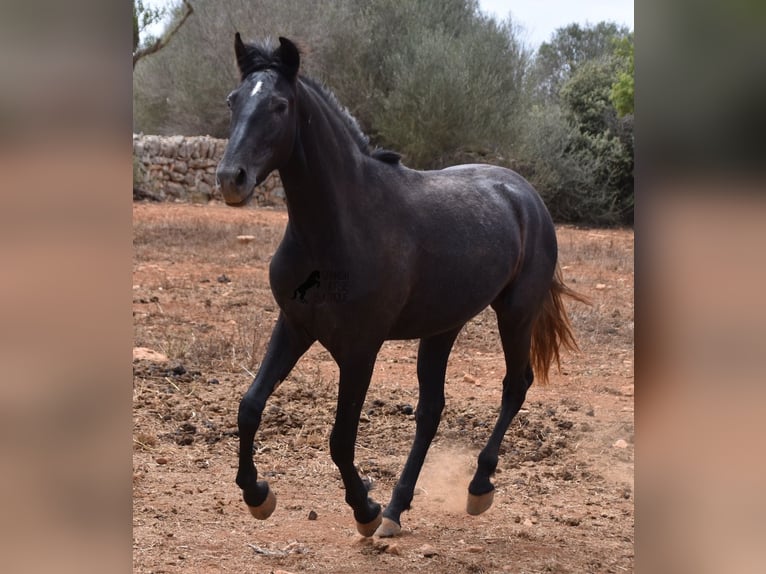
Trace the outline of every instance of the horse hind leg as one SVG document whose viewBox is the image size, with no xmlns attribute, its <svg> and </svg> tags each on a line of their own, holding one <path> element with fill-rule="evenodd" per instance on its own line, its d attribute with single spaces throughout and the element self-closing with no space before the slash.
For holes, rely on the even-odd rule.
<svg viewBox="0 0 766 574">
<path fill-rule="evenodd" d="M 417 367 L 419 387 L 419 397 L 416 413 L 416 432 L 412 447 L 401 475 L 393 491 L 391 499 L 383 513 L 383 521 L 375 533 L 376 536 L 387 537 L 398 535 L 401 531 L 400 520 L 401 513 L 409 508 L 414 494 L 414 489 L 428 450 L 437 431 L 445 401 L 444 394 L 445 377 L 448 358 L 460 328 L 455 330 L 420 340 Z"/>
<path fill-rule="evenodd" d="M 479 515 L 491 507 L 494 496 L 494 487 L 490 479 L 497 467 L 501 442 L 511 422 L 521 407 L 526 397 L 526 393 L 533 381 L 534 376 L 530 363 L 532 320 L 523 314 L 518 314 L 496 308 L 499 329 L 506 362 L 506 374 L 503 380 L 503 387 L 501 407 L 496 424 L 486 445 L 479 455 L 477 469 L 469 485 L 466 512 L 471 515 Z"/>
</svg>

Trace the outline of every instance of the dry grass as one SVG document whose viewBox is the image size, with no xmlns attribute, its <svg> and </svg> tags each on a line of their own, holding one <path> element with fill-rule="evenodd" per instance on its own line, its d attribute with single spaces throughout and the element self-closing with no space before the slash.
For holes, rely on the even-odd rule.
<svg viewBox="0 0 766 574">
<path fill-rule="evenodd" d="M 161 218 L 143 219 L 134 222 L 134 235 L 133 244 L 136 261 L 157 260 L 155 251 L 159 245 L 168 260 L 189 260 L 201 263 L 212 263 L 220 261 L 221 257 L 228 257 L 236 264 L 246 264 L 250 262 L 262 262 L 270 259 L 282 236 L 283 230 L 272 226 L 258 225 L 257 217 L 246 217 L 257 212 L 250 210 L 232 211 L 232 215 L 223 222 L 219 219 L 211 220 L 200 210 L 200 214 L 189 217 L 187 209 L 192 206 L 184 206 L 187 210 L 168 210 Z M 237 239 L 241 235 L 253 235 L 255 240 L 247 244 L 247 249 L 242 249 Z"/>
</svg>

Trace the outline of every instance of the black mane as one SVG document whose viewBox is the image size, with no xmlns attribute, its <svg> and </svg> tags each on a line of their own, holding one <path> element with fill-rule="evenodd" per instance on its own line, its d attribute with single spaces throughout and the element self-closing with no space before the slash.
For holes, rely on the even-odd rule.
<svg viewBox="0 0 766 574">
<path fill-rule="evenodd" d="M 306 86 L 322 97 L 323 101 L 336 112 L 348 130 L 361 152 L 368 156 L 388 164 L 398 164 L 401 158 L 400 154 L 392 151 L 378 148 L 371 150 L 368 138 L 361 129 L 357 120 L 337 99 L 333 92 L 321 82 L 310 77 L 300 75 L 299 80 Z M 241 82 L 253 73 L 271 69 L 284 74 L 284 64 L 279 55 L 278 46 L 271 38 L 251 44 L 245 44 L 246 56 L 238 61 L 241 72 Z"/>
</svg>

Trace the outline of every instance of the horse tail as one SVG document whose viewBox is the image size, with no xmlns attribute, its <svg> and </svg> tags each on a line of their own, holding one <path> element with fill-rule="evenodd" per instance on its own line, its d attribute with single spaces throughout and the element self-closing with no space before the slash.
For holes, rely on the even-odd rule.
<svg viewBox="0 0 766 574">
<path fill-rule="evenodd" d="M 571 323 L 562 300 L 565 296 L 580 302 L 591 305 L 590 301 L 564 284 L 561 269 L 557 263 L 551 286 L 546 296 L 533 328 L 530 356 L 530 363 L 535 374 L 543 384 L 548 383 L 548 372 L 554 359 L 560 372 L 560 349 L 563 348 L 573 352 L 579 351 L 572 329 Z"/>
</svg>

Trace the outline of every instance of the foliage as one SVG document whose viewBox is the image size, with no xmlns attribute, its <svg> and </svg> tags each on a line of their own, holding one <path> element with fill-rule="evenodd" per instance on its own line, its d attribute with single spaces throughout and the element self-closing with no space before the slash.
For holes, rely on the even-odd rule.
<svg viewBox="0 0 766 574">
<path fill-rule="evenodd" d="M 479 16 L 476 2 L 433 0 L 405 3 L 392 0 L 368 0 L 356 4 L 342 35 L 327 47 L 324 61 L 344 63 L 326 70 L 325 76 L 340 98 L 358 118 L 377 144 L 402 151 L 407 162 L 414 167 L 439 167 L 465 160 L 490 157 L 494 162 L 502 162 L 503 154 L 516 143 L 519 117 L 522 107 L 522 80 L 528 54 L 516 38 L 516 32 L 510 22 L 501 23 Z"/>
<path fill-rule="evenodd" d="M 621 117 L 634 112 L 634 46 L 632 38 L 623 38 L 617 42 L 617 46 L 615 50 L 615 55 L 623 61 L 622 70 L 617 74 L 617 79 L 612 85 L 610 95 L 610 100 Z"/>
<path fill-rule="evenodd" d="M 487 162 L 516 168 L 540 190 L 557 220 L 604 224 L 632 222 L 633 119 L 620 102 L 633 99 L 616 86 L 633 85 L 633 38 L 628 29 L 604 22 L 591 26 L 571 25 L 560 29 L 534 54 L 521 42 L 517 27 L 509 20 L 499 22 L 479 12 L 477 0 L 327 0 L 319 3 L 300 0 L 261 0 L 255 3 L 238 0 L 195 0 L 194 13 L 164 50 L 141 61 L 134 71 L 134 132 L 227 137 L 229 120 L 225 97 L 240 81 L 233 54 L 234 32 L 240 31 L 246 41 L 280 34 L 296 41 L 303 51 L 302 71 L 324 81 L 359 122 L 374 144 L 401 152 L 407 165 L 417 168 L 436 168 L 463 162 Z M 180 6 L 172 11 L 170 27 L 182 17 Z"/>
<path fill-rule="evenodd" d="M 620 28 L 597 25 L 593 29 L 599 31 L 595 42 L 592 34 L 585 34 L 574 26 L 567 27 L 565 35 L 560 29 L 554 36 L 559 46 L 557 53 L 571 55 L 556 75 L 531 88 L 539 93 L 550 89 L 553 84 L 565 78 L 555 93 L 539 99 L 526 119 L 526 139 L 522 153 L 530 179 L 538 188 L 556 219 L 597 224 L 624 224 L 633 222 L 633 116 L 620 117 L 612 101 L 613 86 L 627 67 L 627 52 L 618 48 L 625 42 L 632 44 L 632 35 L 625 36 Z M 544 44 L 538 53 L 538 61 L 542 54 L 551 55 L 551 45 Z M 611 38 L 606 34 L 610 31 L 615 35 Z M 580 39 L 582 46 L 573 40 Z"/>
<path fill-rule="evenodd" d="M 144 34 L 147 28 L 153 24 L 159 22 L 166 14 L 165 8 L 146 6 L 142 0 L 133 0 L 133 53 L 137 50 L 142 43 L 140 41 L 140 36 Z M 148 36 L 143 43 L 143 45 L 149 44 L 155 39 Z"/>
<path fill-rule="evenodd" d="M 142 0 L 138 0 L 133 5 L 133 66 L 134 70 L 138 61 L 163 49 L 183 25 L 194 10 L 188 0 L 181 0 L 182 4 L 177 5 L 174 9 L 174 18 L 170 25 L 158 39 L 148 35 L 144 42 L 140 44 L 140 37 L 147 27 L 164 17 L 166 13 L 164 9 L 152 9 L 144 7 Z"/>
<path fill-rule="evenodd" d="M 630 33 L 628 29 L 609 22 L 601 22 L 594 25 L 581 26 L 576 23 L 557 29 L 549 42 L 544 42 L 538 49 L 530 75 L 537 97 L 546 100 L 556 99 L 562 87 L 576 72 L 581 65 L 587 62 L 609 56 L 613 53 L 615 40 L 627 37 Z"/>
</svg>

